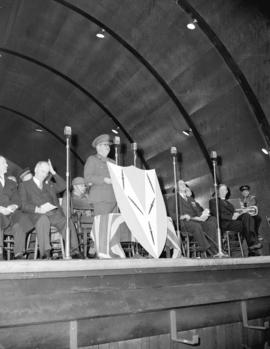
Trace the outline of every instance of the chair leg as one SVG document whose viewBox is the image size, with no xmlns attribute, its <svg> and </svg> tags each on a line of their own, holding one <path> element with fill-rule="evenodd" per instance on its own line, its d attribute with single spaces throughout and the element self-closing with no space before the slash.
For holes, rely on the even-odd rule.
<svg viewBox="0 0 270 349">
<path fill-rule="evenodd" d="M 187 258 L 190 258 L 190 241 L 188 233 L 187 232 L 186 239 L 186 250 Z"/>
<path fill-rule="evenodd" d="M 244 258 L 244 254 L 242 245 L 240 233 L 239 232 L 237 233 L 240 249 L 242 258 L 243 256 Z"/>
<path fill-rule="evenodd" d="M 230 232 L 226 231 L 226 238 L 228 251 L 228 255 L 231 257 L 230 241 L 229 237 L 229 233 Z"/>
<path fill-rule="evenodd" d="M 83 230 L 83 250 L 84 258 L 87 259 L 87 230 L 85 227 Z"/>
<path fill-rule="evenodd" d="M 64 244 L 62 235 L 60 233 L 60 241 L 61 249 L 62 257 L 64 260 L 65 256 Z"/>
<path fill-rule="evenodd" d="M 34 256 L 34 260 L 38 259 L 37 258 L 38 250 L 38 238 L 36 233 L 35 241 Z"/>
</svg>

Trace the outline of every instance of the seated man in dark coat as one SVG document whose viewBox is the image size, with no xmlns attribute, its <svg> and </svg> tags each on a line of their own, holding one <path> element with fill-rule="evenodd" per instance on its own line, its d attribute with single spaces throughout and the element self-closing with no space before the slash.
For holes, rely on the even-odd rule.
<svg viewBox="0 0 270 349">
<path fill-rule="evenodd" d="M 219 184 L 218 195 L 219 213 L 221 228 L 222 232 L 229 230 L 242 233 L 241 234 L 246 240 L 249 250 L 250 251 L 263 247 L 258 242 L 256 236 L 254 222 L 252 224 L 251 216 L 247 213 L 241 214 L 235 211 L 234 206 L 227 200 L 227 196 L 229 191 L 227 186 L 224 184 Z M 216 202 L 214 197 L 209 202 L 210 212 L 216 217 Z"/>
<path fill-rule="evenodd" d="M 184 181 L 180 180 L 178 182 L 178 192 L 179 214 L 180 221 L 181 225 L 181 229 L 187 232 L 192 234 L 194 238 L 198 243 L 201 251 L 206 252 L 210 255 L 214 254 L 216 252 L 215 243 L 212 242 L 216 240 L 216 221 L 213 217 L 209 218 L 209 210 L 207 209 L 203 210 L 199 205 L 192 197 L 189 190 L 185 185 Z M 168 201 L 168 208 L 169 214 L 175 222 L 176 219 L 175 200 L 176 198 L 172 197 Z M 211 238 L 210 241 L 207 237 L 208 233 Z"/>
<path fill-rule="evenodd" d="M 50 242 L 50 226 L 52 225 L 56 227 L 65 239 L 66 229 L 66 219 L 58 201 L 57 194 L 65 190 L 65 182 L 54 170 L 50 161 L 47 162 L 43 161 L 38 162 L 35 167 L 35 174 L 33 178 L 20 184 L 20 192 L 22 203 L 22 208 L 24 212 L 28 213 L 29 217 L 36 228 L 38 239 L 41 258 L 49 258 L 51 249 Z M 70 223 L 70 235 L 71 255 L 75 258 L 79 256 L 78 247 L 78 241 L 74 225 Z M 49 174 L 51 174 L 55 180 L 55 183 L 46 180 Z"/>
<path fill-rule="evenodd" d="M 17 185 L 14 181 L 7 178 L 6 174 L 8 166 L 6 159 L 0 155 L 0 260 L 4 259 L 3 258 L 3 247 L 4 233 L 6 232 L 11 233 L 14 237 L 14 254 L 15 258 L 19 258 L 23 256 L 24 251 L 25 247 L 25 240 L 26 234 L 33 226 L 29 220 L 19 209 L 20 205 L 20 201 L 19 196 L 17 189 Z"/>
</svg>

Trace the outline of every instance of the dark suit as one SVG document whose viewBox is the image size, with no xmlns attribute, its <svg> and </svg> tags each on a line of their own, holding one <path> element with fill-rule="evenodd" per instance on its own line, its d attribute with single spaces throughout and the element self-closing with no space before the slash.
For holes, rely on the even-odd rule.
<svg viewBox="0 0 270 349">
<path fill-rule="evenodd" d="M 247 213 L 240 215 L 236 220 L 232 220 L 233 215 L 235 210 L 234 206 L 227 200 L 221 200 L 219 197 L 218 201 L 219 205 L 219 213 L 221 228 L 222 232 L 229 230 L 240 232 L 247 242 L 247 245 L 250 246 L 254 245 L 256 243 L 255 230 L 254 222 L 251 216 Z M 212 215 L 216 216 L 216 204 L 215 197 L 209 201 L 209 205 L 210 211 Z"/>
<path fill-rule="evenodd" d="M 45 251 L 51 250 L 50 241 L 50 226 L 52 225 L 56 227 L 65 239 L 66 229 L 66 219 L 58 201 L 57 194 L 61 192 L 65 189 L 65 182 L 61 177 L 56 174 L 54 177 L 55 183 L 51 181 L 44 181 L 42 190 L 37 186 L 33 179 L 20 184 L 20 192 L 22 204 L 22 210 L 27 213 L 30 219 L 36 227 L 41 257 L 45 254 Z M 45 214 L 40 214 L 35 212 L 36 208 L 46 203 L 46 201 L 56 206 L 57 208 Z M 74 225 L 70 223 L 71 249 L 78 249 L 78 242 Z"/>
<path fill-rule="evenodd" d="M 181 220 L 181 229 L 188 232 L 192 234 L 199 245 L 202 251 L 206 251 L 208 249 L 212 246 L 214 248 L 207 238 L 208 234 L 212 241 L 216 241 L 216 221 L 213 217 L 209 217 L 205 222 Z M 178 193 L 179 217 L 183 215 L 188 214 L 191 218 L 200 216 L 203 210 L 197 202 L 192 198 L 183 199 Z M 175 222 L 176 220 L 175 199 L 174 195 L 168 199 L 168 210 L 170 215 Z"/>
<path fill-rule="evenodd" d="M 93 203 L 94 211 L 94 215 L 107 214 L 112 212 L 116 212 L 116 200 L 113 189 L 112 185 L 104 182 L 104 177 L 110 178 L 107 162 L 115 162 L 109 158 L 105 158 L 97 154 L 98 155 L 90 156 L 87 160 L 84 169 L 84 177 L 86 183 L 92 183 L 90 192 L 89 197 L 90 202 Z"/>
<path fill-rule="evenodd" d="M 18 208 L 14 213 L 7 215 L 0 214 L 0 247 L 3 247 L 3 240 L 4 232 L 6 231 L 14 235 L 14 255 L 23 252 L 25 248 L 25 241 L 26 233 L 33 228 L 33 226 L 27 216 L 22 213 Z M 20 208 L 20 200 L 18 191 L 17 186 L 15 182 L 5 177 L 5 183 L 4 188 L 0 181 L 0 206 L 7 207 L 10 205 L 15 204 Z"/>
</svg>

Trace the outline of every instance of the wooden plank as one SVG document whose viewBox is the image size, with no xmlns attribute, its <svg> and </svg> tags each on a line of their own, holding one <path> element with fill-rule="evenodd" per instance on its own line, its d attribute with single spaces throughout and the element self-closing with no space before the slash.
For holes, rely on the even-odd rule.
<svg viewBox="0 0 270 349">
<path fill-rule="evenodd" d="M 172 272 L 179 272 L 209 270 L 214 270 L 253 269 L 266 267 L 269 268 L 270 262 L 270 256 L 259 256 L 261 257 L 238 258 L 214 259 L 190 259 L 186 258 L 170 259 L 129 259 L 121 260 L 117 259 L 103 260 L 67 260 L 47 261 L 43 260 L 33 261 L 29 260 L 25 261 L 1 261 L 0 268 L 0 278 L 6 279 L 11 278 L 33 278 L 37 272 L 38 278 L 49 277 L 66 277 L 68 272 L 69 276 L 80 275 L 111 275 L 132 274 L 150 273 L 157 274 L 161 272 L 169 273 Z"/>
</svg>

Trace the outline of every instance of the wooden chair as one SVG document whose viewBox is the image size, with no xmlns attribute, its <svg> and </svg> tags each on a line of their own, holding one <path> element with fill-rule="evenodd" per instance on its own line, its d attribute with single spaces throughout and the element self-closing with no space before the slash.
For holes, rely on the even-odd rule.
<svg viewBox="0 0 270 349">
<path fill-rule="evenodd" d="M 193 234 L 190 233 L 185 231 L 181 231 L 183 248 L 183 251 L 185 255 L 185 257 L 190 258 L 201 258 L 201 257 L 205 258 L 207 257 L 206 252 L 200 250 L 198 242 L 195 240 Z"/>
<path fill-rule="evenodd" d="M 87 254 L 90 247 L 93 242 L 91 238 L 91 233 L 93 222 L 94 217 L 92 208 L 87 207 L 89 208 L 74 208 L 74 212 L 72 216 L 76 229 L 78 238 L 79 240 L 79 245 L 80 249 L 84 256 L 84 258 L 87 258 Z M 91 214 L 88 213 L 90 212 Z"/>
<path fill-rule="evenodd" d="M 4 257 L 8 260 L 13 259 L 14 255 L 14 238 L 12 234 L 10 233 L 4 233 L 3 247 L 3 251 Z"/>
<path fill-rule="evenodd" d="M 58 231 L 56 227 L 52 226 L 51 225 L 50 232 L 51 238 L 52 256 L 54 259 L 59 258 L 59 254 L 63 259 L 65 255 L 64 248 L 64 244 L 62 235 Z M 26 248 L 26 254 L 28 259 L 31 254 L 33 254 L 33 259 L 37 259 L 38 253 L 38 239 L 35 228 L 29 232 L 29 233 L 27 237 Z"/>
<path fill-rule="evenodd" d="M 224 241 L 223 246 L 224 250 L 227 252 L 230 257 L 232 257 L 233 253 L 238 252 L 240 251 L 241 257 L 244 257 L 244 253 L 242 243 L 241 236 L 239 232 L 231 231 L 225 231 Z"/>
</svg>

